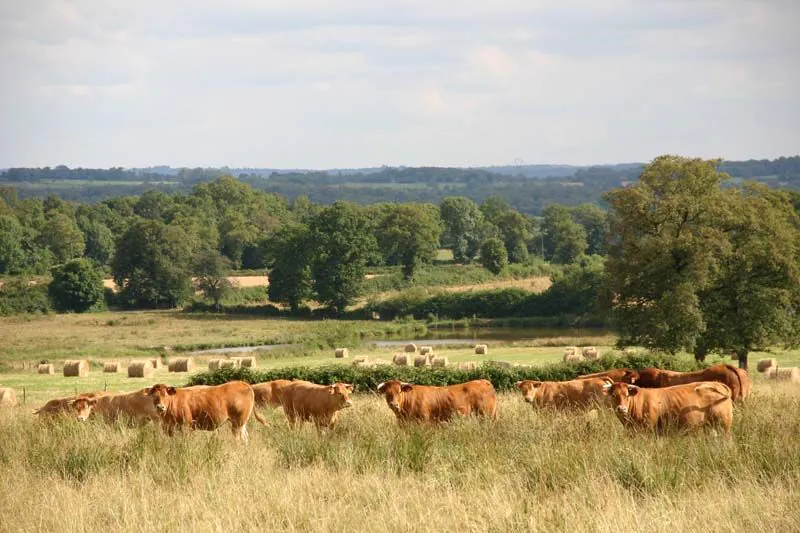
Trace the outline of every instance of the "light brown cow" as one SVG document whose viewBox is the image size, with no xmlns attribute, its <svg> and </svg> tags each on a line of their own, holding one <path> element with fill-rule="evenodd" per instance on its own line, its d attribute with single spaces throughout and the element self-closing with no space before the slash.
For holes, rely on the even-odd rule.
<svg viewBox="0 0 800 533">
<path fill-rule="evenodd" d="M 605 402 L 604 393 L 604 385 L 613 382 L 608 378 L 586 378 L 562 382 L 525 380 L 516 382 L 516 387 L 522 391 L 525 401 L 539 407 L 552 407 L 562 409 L 592 407 Z"/>
<path fill-rule="evenodd" d="M 168 434 L 173 435 L 176 428 L 189 428 L 205 430 L 214 430 L 227 421 L 230 421 L 234 436 L 247 443 L 248 435 L 246 424 L 252 414 L 261 424 L 266 425 L 266 421 L 254 410 L 254 393 L 249 384 L 241 381 L 233 381 L 217 386 L 200 387 L 192 389 L 171 387 L 163 384 L 155 385 L 146 391 L 162 419 L 162 423 Z"/>
<path fill-rule="evenodd" d="M 141 424 L 151 421 L 158 423 L 160 417 L 152 398 L 148 393 L 150 389 L 146 388 L 134 392 L 113 394 L 99 398 L 94 408 L 94 416 L 98 416 L 108 423 L 115 423 L 118 419 L 123 419 L 132 424 Z"/>
<path fill-rule="evenodd" d="M 76 411 L 73 402 L 79 398 L 85 398 L 89 399 L 102 397 L 108 395 L 109 393 L 101 391 L 96 392 L 89 392 L 77 395 L 49 400 L 44 406 L 33 411 L 33 415 L 45 416 L 49 417 L 63 415 L 70 415 Z"/>
<path fill-rule="evenodd" d="M 601 378 L 608 378 L 615 382 L 622 382 L 631 384 L 635 384 L 639 377 L 638 371 L 626 368 L 616 368 L 611 370 L 578 376 L 576 379 Z"/>
<path fill-rule="evenodd" d="M 741 385 L 742 390 L 741 391 L 740 399 L 745 399 L 749 396 L 752 391 L 752 381 L 749 377 L 748 372 L 742 368 L 734 367 L 739 377 Z"/>
<path fill-rule="evenodd" d="M 281 388 L 281 402 L 289 424 L 293 428 L 306 421 L 311 421 L 318 429 L 325 428 L 333 428 L 337 421 L 339 410 L 353 406 L 349 395 L 354 390 L 353 384 L 337 383 L 330 385 L 320 385 L 300 380 L 290 382 Z"/>
<path fill-rule="evenodd" d="M 714 381 L 722 383 L 729 387 L 732 393 L 732 398 L 735 402 L 742 396 L 743 384 L 736 368 L 730 365 L 718 364 L 704 369 L 691 372 L 679 372 L 654 368 L 647 368 L 639 370 L 639 378 L 636 384 L 641 387 L 654 388 L 705 381 Z"/>
<path fill-rule="evenodd" d="M 471 414 L 496 418 L 497 393 L 489 380 L 481 379 L 444 387 L 416 385 L 395 380 L 386 381 L 378 386 L 377 391 L 385 396 L 386 402 L 400 422 L 442 422 L 450 420 L 455 415 L 467 416 Z"/>
<path fill-rule="evenodd" d="M 256 407 L 262 408 L 269 405 L 276 408 L 281 406 L 282 390 L 293 381 L 281 379 L 252 385 L 255 397 L 255 403 Z"/>
<path fill-rule="evenodd" d="M 635 385 L 619 383 L 609 384 L 606 388 L 606 392 L 620 421 L 628 427 L 652 429 L 662 432 L 669 428 L 694 429 L 707 425 L 721 427 L 726 433 L 730 432 L 733 418 L 732 395 L 730 388 L 723 384 L 715 381 L 684 384 L 661 388 L 641 388 Z"/>
</svg>

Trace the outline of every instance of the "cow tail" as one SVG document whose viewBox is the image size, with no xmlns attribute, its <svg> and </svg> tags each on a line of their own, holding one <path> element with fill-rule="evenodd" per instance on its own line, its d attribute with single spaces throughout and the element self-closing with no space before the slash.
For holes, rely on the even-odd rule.
<svg viewBox="0 0 800 533">
<path fill-rule="evenodd" d="M 725 364 L 726 369 L 734 374 L 739 384 L 739 393 L 737 399 L 742 397 L 744 393 L 744 386 L 742 382 L 741 377 L 739 373 L 736 368 L 731 365 Z"/>
<path fill-rule="evenodd" d="M 252 414 L 258 422 L 265 426 L 267 426 L 267 422 L 265 418 L 260 414 L 259 413 L 255 406 L 254 406 Z"/>
</svg>

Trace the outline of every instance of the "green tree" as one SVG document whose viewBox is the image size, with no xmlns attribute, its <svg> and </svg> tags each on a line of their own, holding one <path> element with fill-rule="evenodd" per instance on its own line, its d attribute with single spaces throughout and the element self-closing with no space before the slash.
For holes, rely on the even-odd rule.
<svg viewBox="0 0 800 533">
<path fill-rule="evenodd" d="M 48 287 L 48 293 L 56 310 L 63 312 L 85 312 L 103 302 L 104 291 L 103 282 L 103 274 L 100 268 L 90 259 L 75 259 L 64 264 L 53 268 L 52 273 L 53 278 Z"/>
<path fill-rule="evenodd" d="M 480 260 L 482 265 L 494 274 L 499 274 L 508 264 L 508 257 L 504 243 L 499 238 L 490 238 L 483 242 L 480 249 Z"/>
<path fill-rule="evenodd" d="M 438 214 L 435 210 L 427 209 L 423 205 L 415 204 L 400 204 L 393 207 L 379 225 L 377 231 L 378 243 L 387 264 L 403 264 L 403 277 L 407 280 L 412 280 L 415 269 L 421 262 L 431 262 L 438 248 L 442 230 Z"/>
<path fill-rule="evenodd" d="M 740 365 L 746 368 L 748 351 L 772 343 L 790 340 L 800 297 L 798 219 L 786 195 L 755 186 L 742 188 L 722 187 L 728 176 L 716 170 L 718 162 L 662 155 L 646 167 L 637 185 L 608 192 L 610 235 L 606 267 L 615 312 L 621 327 L 621 344 L 638 344 L 674 353 L 680 350 L 693 351 L 699 360 L 711 351 L 733 351 L 739 355 Z"/>
<path fill-rule="evenodd" d="M 139 307 L 174 307 L 180 304 L 191 294 L 190 263 L 192 252 L 185 232 L 179 227 L 165 225 L 162 221 L 142 219 L 134 223 L 118 240 L 112 265 L 113 276 L 116 284 L 121 288 L 121 297 L 131 305 Z"/>
<path fill-rule="evenodd" d="M 214 309 L 221 310 L 222 306 L 221 302 L 231 291 L 233 286 L 227 276 L 230 268 L 230 264 L 228 260 L 220 255 L 217 251 L 205 249 L 197 253 L 195 257 L 193 271 L 195 278 L 193 284 L 195 289 L 201 291 L 206 299 L 212 302 Z"/>
<path fill-rule="evenodd" d="M 440 217 L 444 226 L 444 233 L 442 237 L 445 245 L 453 250 L 454 262 L 466 264 L 470 262 L 474 256 L 480 242 L 479 229 L 483 216 L 476 203 L 467 197 L 445 197 L 440 204 Z"/>
<path fill-rule="evenodd" d="M 571 209 L 571 213 L 573 220 L 582 226 L 585 231 L 587 243 L 586 253 L 593 255 L 605 255 L 605 238 L 608 227 L 606 211 L 593 204 L 582 204 Z"/>
<path fill-rule="evenodd" d="M 74 219 L 60 212 L 56 211 L 49 214 L 38 238 L 40 244 L 47 247 L 52 253 L 57 263 L 64 263 L 69 260 L 80 257 L 83 253 L 85 248 L 85 243 L 83 234 Z"/>
<path fill-rule="evenodd" d="M 574 221 L 567 207 L 559 205 L 551 205 L 544 209 L 541 229 L 543 236 L 546 259 L 557 263 L 566 264 L 571 263 L 586 252 L 587 248 L 586 232 L 583 227 Z"/>
<path fill-rule="evenodd" d="M 0 215 L 0 274 L 19 274 L 24 271 L 25 259 L 25 250 L 23 246 L 25 234 L 25 230 L 14 215 Z"/>
<path fill-rule="evenodd" d="M 263 254 L 270 269 L 269 278 L 268 294 L 271 301 L 289 305 L 292 313 L 296 314 L 301 304 L 312 296 L 311 271 L 310 263 L 313 251 L 308 227 L 302 224 L 290 224 L 282 227 L 266 240 L 264 244 L 265 250 Z"/>
<path fill-rule="evenodd" d="M 80 224 L 84 235 L 85 246 L 84 255 L 94 260 L 102 265 L 108 264 L 113 254 L 114 248 L 114 237 L 110 229 L 101 222 L 88 220 Z"/>
<path fill-rule="evenodd" d="M 514 263 L 524 263 L 529 257 L 527 242 L 530 237 L 530 223 L 529 219 L 517 211 L 510 209 L 500 215 L 496 222 L 497 227 L 502 237 L 508 256 L 509 262 Z"/>
<path fill-rule="evenodd" d="M 339 313 L 343 312 L 360 294 L 368 258 L 375 254 L 376 244 L 373 227 L 357 205 L 344 202 L 337 202 L 319 212 L 312 222 L 311 231 L 314 254 L 312 265 L 312 274 L 317 300 Z"/>
</svg>

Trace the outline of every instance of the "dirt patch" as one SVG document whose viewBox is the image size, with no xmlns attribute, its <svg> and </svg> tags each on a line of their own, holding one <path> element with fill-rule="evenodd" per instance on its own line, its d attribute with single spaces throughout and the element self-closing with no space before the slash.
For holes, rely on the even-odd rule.
<svg viewBox="0 0 800 533">
<path fill-rule="evenodd" d="M 266 276 L 230 276 L 227 278 L 235 287 L 244 288 L 264 286 L 265 287 L 269 285 L 268 277 Z M 105 288 L 109 288 L 115 291 L 119 290 L 118 289 L 113 279 L 104 279 L 103 284 Z M 192 278 L 193 282 L 196 278 Z"/>
<path fill-rule="evenodd" d="M 513 288 L 519 288 L 537 293 L 545 292 L 552 284 L 552 282 L 549 276 L 538 276 L 529 278 L 514 280 L 505 280 L 480 284 L 460 285 L 441 288 L 447 292 L 464 292 L 476 290 L 489 290 Z"/>
</svg>

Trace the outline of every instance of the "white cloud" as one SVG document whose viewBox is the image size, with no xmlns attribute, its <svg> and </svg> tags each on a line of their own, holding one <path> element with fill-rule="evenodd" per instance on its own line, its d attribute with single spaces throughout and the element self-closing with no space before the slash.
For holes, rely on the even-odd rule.
<svg viewBox="0 0 800 533">
<path fill-rule="evenodd" d="M 796 69 L 798 8 L 791 0 L 693 0 L 467 1 L 454 5 L 443 0 L 229 1 L 130 2 L 31 0 L 0 4 L 0 70 L 5 86 L 0 95 L 0 166 L 65 164 L 91 166 L 167 164 L 250 166 L 321 167 L 383 164 L 491 164 L 511 161 L 580 163 L 643 160 L 667 151 L 733 158 L 768 157 L 795 152 L 800 144 Z"/>
</svg>

